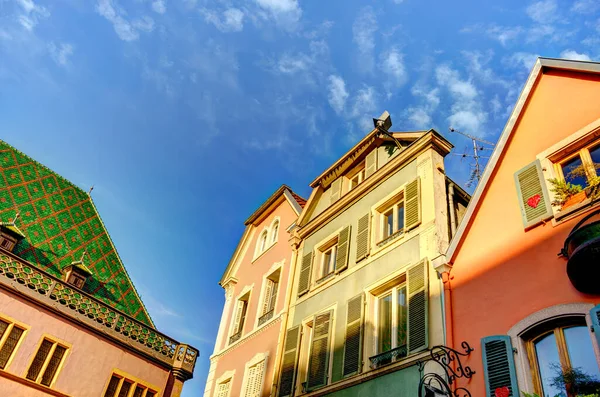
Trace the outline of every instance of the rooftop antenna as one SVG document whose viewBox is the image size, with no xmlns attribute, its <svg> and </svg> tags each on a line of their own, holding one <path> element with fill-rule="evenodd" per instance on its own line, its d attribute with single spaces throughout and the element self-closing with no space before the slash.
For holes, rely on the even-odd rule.
<svg viewBox="0 0 600 397">
<path fill-rule="evenodd" d="M 482 168 L 480 163 L 480 159 L 486 158 L 487 160 L 490 156 L 483 156 L 478 153 L 481 151 L 492 150 L 495 145 L 490 142 L 474 136 L 457 130 L 452 127 L 448 127 L 450 132 L 455 132 L 459 134 L 464 136 L 472 141 L 473 147 L 473 155 L 465 153 L 467 152 L 461 154 L 457 153 L 451 153 L 454 155 L 461 156 L 461 158 L 467 158 L 465 157 L 473 158 L 475 162 L 472 166 L 472 170 L 470 174 L 468 182 L 466 183 L 466 187 L 471 187 L 474 183 L 477 184 L 481 178 L 482 172 Z M 490 145 L 488 146 L 482 146 L 484 145 Z"/>
</svg>

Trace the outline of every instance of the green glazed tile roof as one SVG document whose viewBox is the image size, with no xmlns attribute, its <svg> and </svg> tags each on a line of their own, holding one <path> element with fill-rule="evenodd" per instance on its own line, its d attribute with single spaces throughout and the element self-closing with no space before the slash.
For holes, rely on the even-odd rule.
<svg viewBox="0 0 600 397">
<path fill-rule="evenodd" d="M 81 189 L 65 179 L 4 142 L 0 139 L 0 222 L 11 222 L 18 211 L 20 214 L 16 224 L 25 237 L 17 245 L 14 250 L 15 254 L 57 277 L 62 278 L 61 270 L 81 259 L 83 250 L 87 251 L 85 263 L 92 274 L 85 283 L 84 290 L 111 306 L 150 326 L 154 326 L 148 313 L 129 277 L 123 264 L 89 195 Z"/>
</svg>

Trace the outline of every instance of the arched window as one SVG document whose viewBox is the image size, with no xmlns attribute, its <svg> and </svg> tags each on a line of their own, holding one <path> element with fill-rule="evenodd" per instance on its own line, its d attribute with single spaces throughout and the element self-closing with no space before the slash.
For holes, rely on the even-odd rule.
<svg viewBox="0 0 600 397">
<path fill-rule="evenodd" d="M 266 248 L 267 244 L 268 232 L 267 230 L 264 230 L 261 234 L 258 241 L 258 254 L 262 253 Z"/>
<path fill-rule="evenodd" d="M 275 220 L 271 228 L 271 243 L 275 243 L 276 242 L 278 238 L 279 224 L 279 220 Z"/>
</svg>

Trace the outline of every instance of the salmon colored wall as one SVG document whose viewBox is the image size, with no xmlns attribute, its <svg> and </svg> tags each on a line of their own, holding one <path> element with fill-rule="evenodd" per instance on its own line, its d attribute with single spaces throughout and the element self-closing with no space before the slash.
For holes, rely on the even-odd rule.
<svg viewBox="0 0 600 397">
<path fill-rule="evenodd" d="M 233 276 L 238 279 L 233 292 L 232 302 L 227 311 L 225 334 L 222 340 L 221 349 L 227 348 L 233 312 L 235 308 L 235 301 L 246 286 L 253 285 L 248 309 L 241 339 L 253 331 L 260 311 L 260 302 L 263 279 L 275 263 L 284 261 L 281 271 L 274 318 L 284 309 L 287 290 L 292 252 L 291 246 L 288 241 L 290 235 L 286 230 L 297 218 L 297 214 L 286 200 L 272 211 L 262 222 L 255 227 L 244 251 L 238 267 Z M 245 369 L 245 364 L 258 353 L 269 353 L 263 389 L 263 394 L 268 396 L 271 390 L 278 339 L 282 321 L 276 321 L 276 323 L 268 326 L 248 341 L 242 341 L 230 351 L 223 354 L 219 357 L 214 374 L 214 381 L 220 378 L 222 374 L 228 371 L 235 370 L 234 382 L 231 391 L 231 397 L 242 395 L 241 387 Z M 277 242 L 266 251 L 253 262 L 255 249 L 258 238 L 265 227 L 269 227 L 277 216 L 280 222 Z M 216 388 L 213 386 L 211 396 Z"/>
<path fill-rule="evenodd" d="M 514 173 L 534 160 L 538 154 L 600 117 L 600 78 L 568 72 L 552 71 L 542 76 L 532 94 L 513 135 L 505 149 L 505 153 L 481 200 L 465 239 L 454 260 L 451 300 L 452 319 L 448 315 L 448 344 L 458 346 L 464 339 L 476 349 L 467 362 L 476 372 L 468 388 L 474 396 L 484 396 L 484 372 L 482 368 L 480 339 L 487 336 L 506 333 L 516 323 L 531 314 L 545 308 L 559 304 L 578 302 L 600 302 L 600 296 L 582 295 L 571 286 L 566 273 L 566 260 L 557 256 L 569 232 L 581 217 L 555 226 L 550 222 L 525 232 L 521 218 Z M 453 336 L 450 328 L 453 324 Z"/>
<path fill-rule="evenodd" d="M 168 371 L 149 361 L 128 352 L 84 328 L 79 327 L 16 296 L 0 290 L 0 314 L 11 318 L 30 327 L 8 366 L 6 371 L 24 378 L 29 365 L 36 352 L 43 335 L 48 335 L 71 345 L 60 371 L 52 388 L 74 397 L 97 396 L 101 395 L 114 369 L 120 370 L 152 385 L 159 387 L 162 397 L 168 376 Z M 43 395 L 28 387 L 16 384 L 4 378 L 0 378 L 0 391 L 13 390 L 13 394 L 0 394 L 13 396 L 32 396 Z"/>
</svg>

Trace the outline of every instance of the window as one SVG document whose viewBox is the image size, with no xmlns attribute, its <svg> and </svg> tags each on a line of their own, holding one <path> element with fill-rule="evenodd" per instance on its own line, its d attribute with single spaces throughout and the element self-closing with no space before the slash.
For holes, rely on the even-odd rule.
<svg viewBox="0 0 600 397">
<path fill-rule="evenodd" d="M 407 302 L 406 285 L 403 283 L 385 291 L 376 297 L 376 338 L 377 354 L 385 353 L 393 350 L 398 349 L 398 354 L 389 357 L 389 363 L 393 357 L 405 357 L 407 345 Z"/>
<path fill-rule="evenodd" d="M 335 238 L 327 243 L 317 250 L 318 269 L 317 276 L 317 282 L 323 281 L 333 274 L 335 270 L 337 257 L 338 245 L 338 237 L 336 236 Z"/>
<path fill-rule="evenodd" d="M 381 244 L 387 242 L 389 238 L 394 237 L 404 232 L 405 220 L 404 202 L 402 196 L 393 199 L 377 209 L 379 224 L 378 240 Z"/>
<path fill-rule="evenodd" d="M 218 384 L 215 397 L 228 397 L 229 395 L 230 388 L 231 384 L 231 378 Z"/>
<path fill-rule="evenodd" d="M 79 289 L 82 289 L 85 283 L 85 278 L 77 273 L 71 272 L 67 280 L 67 283 L 74 286 Z"/>
<path fill-rule="evenodd" d="M 26 378 L 35 382 L 50 387 L 54 380 L 60 368 L 68 348 L 63 345 L 49 339 L 44 338 L 27 372 Z"/>
<path fill-rule="evenodd" d="M 267 277 L 264 284 L 263 299 L 260 314 L 258 321 L 258 326 L 262 325 L 272 318 L 274 314 L 279 284 L 280 274 L 280 269 L 279 269 Z"/>
<path fill-rule="evenodd" d="M 278 237 L 279 227 L 279 222 L 280 221 L 276 220 L 275 221 L 271 228 L 271 244 L 273 244 L 277 241 Z"/>
<path fill-rule="evenodd" d="M 25 332 L 25 328 L 0 318 L 0 369 L 5 369 L 22 336 Z"/>
<path fill-rule="evenodd" d="M 156 389 L 137 381 L 131 376 L 119 373 L 113 373 L 108 384 L 105 392 L 103 396 L 108 397 L 154 397 L 159 393 Z"/>
<path fill-rule="evenodd" d="M 577 319 L 569 319 L 536 328 L 525 337 L 529 340 L 527 346 L 530 363 L 533 373 L 535 392 L 540 395 L 547 396 L 575 396 L 570 392 L 553 382 L 554 377 L 561 376 L 561 372 L 576 368 L 586 374 L 600 380 L 600 374 L 594 353 L 590 335 L 584 317 Z"/>
<path fill-rule="evenodd" d="M 229 342 L 230 344 L 235 342 L 241 338 L 242 333 L 246 318 L 249 298 L 249 292 L 237 301 L 237 302 L 234 320 L 232 327 L 232 330 Z"/>
<path fill-rule="evenodd" d="M 590 145 L 581 149 L 567 157 L 559 160 L 555 163 L 556 171 L 565 181 L 575 185 L 579 185 L 583 188 L 587 187 L 594 178 L 598 177 L 600 166 L 600 145 L 597 141 Z"/>
<path fill-rule="evenodd" d="M 347 175 L 347 191 L 351 191 L 353 189 L 361 183 L 362 183 L 365 178 L 365 162 L 363 161 Z"/>
<path fill-rule="evenodd" d="M 267 230 L 264 230 L 261 234 L 259 238 L 258 244 L 258 248 L 257 255 L 262 253 L 266 249 L 268 234 Z"/>
<path fill-rule="evenodd" d="M 243 396 L 246 397 L 260 397 L 262 390 L 264 374 L 265 366 L 265 361 L 263 360 L 247 368 L 246 373 L 246 379 L 245 388 Z"/>
</svg>

